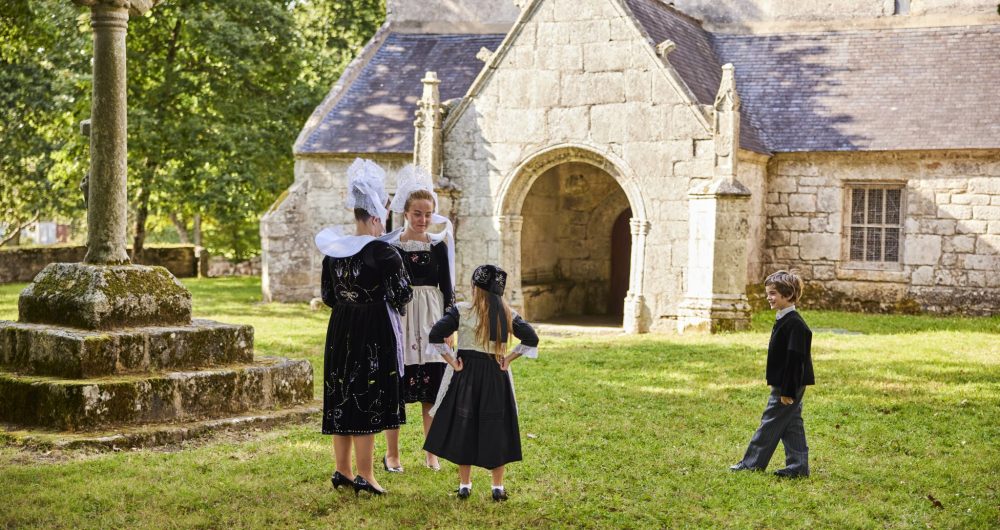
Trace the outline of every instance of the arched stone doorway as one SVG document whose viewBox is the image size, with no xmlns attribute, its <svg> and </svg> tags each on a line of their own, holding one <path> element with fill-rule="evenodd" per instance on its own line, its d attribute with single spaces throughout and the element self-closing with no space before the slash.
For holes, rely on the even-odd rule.
<svg viewBox="0 0 1000 530">
<path fill-rule="evenodd" d="M 648 326 L 643 321 L 643 269 L 648 225 L 639 189 L 633 177 L 620 169 L 621 163 L 591 147 L 563 146 L 544 150 L 530 157 L 502 182 L 498 199 L 498 221 L 502 243 L 501 264 L 509 271 L 508 285 L 513 303 L 530 319 L 541 320 L 563 317 L 602 315 L 621 324 L 628 332 L 644 332 Z M 624 279 L 627 291 L 614 290 L 613 266 L 628 268 L 624 274 L 618 270 L 618 280 Z M 618 237 L 617 250 L 628 254 L 613 260 L 614 235 Z"/>
</svg>

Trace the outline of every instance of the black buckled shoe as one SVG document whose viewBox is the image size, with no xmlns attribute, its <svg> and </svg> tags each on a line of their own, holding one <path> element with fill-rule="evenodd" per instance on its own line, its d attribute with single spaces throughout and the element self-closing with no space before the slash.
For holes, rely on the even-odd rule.
<svg viewBox="0 0 1000 530">
<path fill-rule="evenodd" d="M 457 491 L 457 497 L 461 500 L 465 500 L 469 498 L 471 494 L 471 489 L 466 487 L 460 487 Z"/>
<path fill-rule="evenodd" d="M 353 480 L 348 478 L 344 475 L 339 472 L 340 471 L 336 471 L 331 478 L 331 482 L 335 490 L 337 490 L 342 486 L 353 486 L 354 482 Z"/>
<path fill-rule="evenodd" d="M 730 472 L 749 471 L 761 471 L 761 468 L 751 467 L 746 465 L 741 461 L 729 467 Z"/>
<path fill-rule="evenodd" d="M 496 502 L 500 502 L 508 500 L 508 495 L 505 489 L 498 489 L 494 488 L 492 491 L 492 499 Z"/>
<path fill-rule="evenodd" d="M 781 478 L 795 479 L 806 478 L 808 477 L 808 474 L 794 471 L 786 469 L 780 469 L 776 471 L 775 470 L 774 475 Z"/>
</svg>

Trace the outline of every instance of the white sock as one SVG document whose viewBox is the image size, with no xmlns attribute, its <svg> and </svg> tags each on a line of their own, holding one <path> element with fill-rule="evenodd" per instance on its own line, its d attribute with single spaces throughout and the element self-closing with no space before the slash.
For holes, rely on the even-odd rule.
<svg viewBox="0 0 1000 530">
<path fill-rule="evenodd" d="M 472 486 L 472 484 L 470 483 L 466 484 L 462 483 L 460 483 L 460 489 L 463 488 L 467 488 L 471 490 Z"/>
<path fill-rule="evenodd" d="M 499 490 L 500 492 L 504 492 L 504 486 L 502 485 L 498 486 L 492 486 L 492 490 L 496 491 Z"/>
</svg>

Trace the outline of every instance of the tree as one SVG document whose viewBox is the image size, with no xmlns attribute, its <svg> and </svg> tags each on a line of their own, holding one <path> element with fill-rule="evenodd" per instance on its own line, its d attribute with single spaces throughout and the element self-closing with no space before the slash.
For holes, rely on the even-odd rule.
<svg viewBox="0 0 1000 530">
<path fill-rule="evenodd" d="M 74 117 L 81 109 L 85 79 L 81 73 L 89 66 L 89 42 L 79 26 L 81 21 L 76 10 L 69 2 L 46 2 L 23 0 L 9 0 L 0 12 L 0 224 L 7 225 L 0 232 L 0 245 L 16 240 L 21 229 L 42 217 L 78 215 L 82 211 L 83 194 L 76 188 L 86 171 L 87 163 L 86 153 L 88 141 L 79 134 Z"/>
</svg>

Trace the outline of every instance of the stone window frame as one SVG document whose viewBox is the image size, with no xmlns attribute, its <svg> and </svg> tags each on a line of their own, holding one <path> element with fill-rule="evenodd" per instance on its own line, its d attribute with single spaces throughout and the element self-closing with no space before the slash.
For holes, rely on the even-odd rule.
<svg viewBox="0 0 1000 530">
<path fill-rule="evenodd" d="M 906 181 L 892 180 L 865 180 L 861 181 L 843 181 L 843 206 L 842 255 L 841 267 L 845 269 L 854 269 L 884 271 L 900 271 L 903 267 L 905 236 L 905 227 L 907 204 Z M 896 261 L 884 261 L 885 239 L 884 234 L 880 241 L 882 246 L 879 260 L 863 260 L 852 259 L 852 228 L 859 225 L 863 227 L 884 228 L 898 228 L 897 252 Z M 867 223 L 867 207 L 865 223 L 852 223 L 853 205 L 853 192 L 856 188 L 866 190 L 866 201 L 869 196 L 868 190 L 878 189 L 882 191 L 882 223 Z M 888 194 L 883 193 L 888 190 L 898 190 L 900 193 L 898 211 L 898 224 L 885 223 L 885 213 Z M 867 244 L 864 251 L 867 253 Z"/>
</svg>

